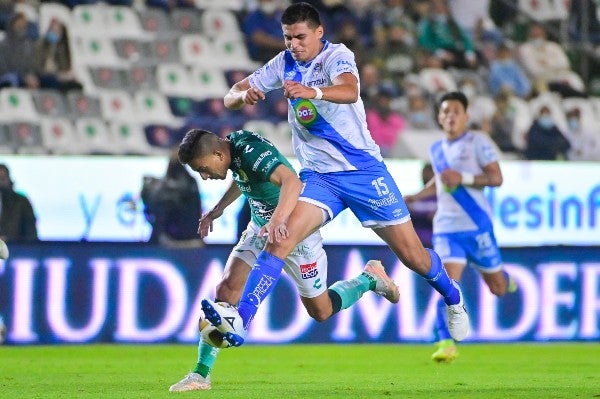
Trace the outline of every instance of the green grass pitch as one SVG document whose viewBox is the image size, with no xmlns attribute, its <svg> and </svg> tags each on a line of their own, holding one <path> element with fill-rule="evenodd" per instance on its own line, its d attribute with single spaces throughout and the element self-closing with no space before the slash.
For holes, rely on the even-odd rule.
<svg viewBox="0 0 600 399">
<path fill-rule="evenodd" d="M 436 364 L 428 359 L 434 347 L 427 345 L 398 344 L 394 345 L 283 345 L 273 346 L 251 345 L 221 351 L 212 375 L 213 387 L 211 391 L 176 393 L 168 392 L 169 386 L 183 377 L 195 364 L 196 348 L 192 345 L 83 345 L 0 347 L 0 398 L 62 398 L 210 398 L 245 399 L 398 398 L 408 399 L 457 398 L 509 399 L 516 398 L 600 398 L 600 345 L 596 343 L 498 344 L 467 344 L 460 345 L 460 357 L 453 364 Z"/>
</svg>

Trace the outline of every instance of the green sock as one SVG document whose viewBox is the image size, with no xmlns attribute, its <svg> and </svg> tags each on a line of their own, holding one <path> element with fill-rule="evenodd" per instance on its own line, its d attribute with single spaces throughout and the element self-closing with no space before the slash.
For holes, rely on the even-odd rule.
<svg viewBox="0 0 600 399">
<path fill-rule="evenodd" d="M 193 372 L 199 374 L 203 377 L 206 378 L 210 372 L 214 365 L 217 356 L 220 349 L 211 346 L 200 339 L 198 346 L 198 360 Z"/>
<path fill-rule="evenodd" d="M 335 291 L 341 299 L 342 304 L 341 309 L 345 309 L 351 306 L 358 301 L 365 292 L 375 288 L 376 282 L 365 275 L 362 274 L 354 278 L 346 280 L 338 281 L 329 287 L 329 289 Z"/>
</svg>

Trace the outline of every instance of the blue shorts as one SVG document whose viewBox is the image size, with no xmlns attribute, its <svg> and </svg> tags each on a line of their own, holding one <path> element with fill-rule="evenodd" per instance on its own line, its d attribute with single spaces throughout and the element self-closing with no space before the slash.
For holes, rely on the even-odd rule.
<svg viewBox="0 0 600 399">
<path fill-rule="evenodd" d="M 304 183 L 304 188 L 300 196 L 300 200 L 314 204 L 325 210 L 331 220 L 348 207 L 360 221 L 364 227 L 377 228 L 403 223 L 410 220 L 410 214 L 399 190 L 395 182 L 384 163 L 382 162 L 376 166 L 363 170 L 326 173 L 320 173 L 305 169 L 300 172 L 300 178 Z"/>
<path fill-rule="evenodd" d="M 502 269 L 502 258 L 494 234 L 492 230 L 479 230 L 453 233 L 437 233 L 433 235 L 433 246 L 435 251 L 440 257 L 443 263 L 449 262 L 466 264 L 468 263 L 486 273 L 493 273 Z"/>
</svg>

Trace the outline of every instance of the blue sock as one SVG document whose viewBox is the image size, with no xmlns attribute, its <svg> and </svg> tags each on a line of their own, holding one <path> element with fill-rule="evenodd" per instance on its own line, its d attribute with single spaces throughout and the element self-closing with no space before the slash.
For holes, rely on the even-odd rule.
<svg viewBox="0 0 600 399">
<path fill-rule="evenodd" d="M 437 303 L 437 312 L 435 326 L 435 331 L 438 341 L 446 340 L 451 338 L 447 325 L 446 318 L 447 320 L 446 305 L 445 301 L 440 297 Z"/>
<path fill-rule="evenodd" d="M 447 305 L 454 305 L 460 303 L 460 295 L 458 290 L 449 277 L 438 255 L 433 250 L 426 248 L 429 253 L 431 260 L 431 269 L 427 274 L 423 276 L 434 289 L 441 294 L 444 300 Z"/>
<path fill-rule="evenodd" d="M 281 274 L 284 264 L 283 260 L 263 250 L 259 255 L 247 279 L 238 307 L 238 311 L 243 321 L 244 328 L 247 328 L 262 302 L 269 294 L 273 289 Z"/>
</svg>

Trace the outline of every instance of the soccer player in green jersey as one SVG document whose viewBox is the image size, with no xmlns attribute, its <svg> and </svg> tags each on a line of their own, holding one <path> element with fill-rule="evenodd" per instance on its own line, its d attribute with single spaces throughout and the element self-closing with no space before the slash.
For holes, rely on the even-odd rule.
<svg viewBox="0 0 600 399">
<path fill-rule="evenodd" d="M 202 239 L 213 229 L 213 220 L 221 216 L 225 208 L 243 194 L 247 199 L 251 208 L 252 218 L 240 240 L 231 253 L 226 265 L 222 280 L 216 287 L 216 302 L 238 304 L 248 274 L 267 241 L 266 232 L 270 231 L 278 239 L 284 239 L 287 235 L 285 224 L 297 201 L 303 186 L 292 166 L 273 144 L 258 134 L 242 130 L 231 133 L 224 139 L 204 130 L 193 129 L 188 132 L 180 144 L 178 156 L 181 163 L 186 164 L 204 179 L 226 179 L 229 169 L 234 179 L 218 203 L 200 219 L 198 231 Z M 323 321 L 358 301 L 364 293 L 371 290 L 396 304 L 400 298 L 397 285 L 390 279 L 379 261 L 370 260 L 361 274 L 354 278 L 337 282 L 327 288 L 327 259 L 318 229 L 297 245 L 285 260 L 285 270 L 294 281 L 308 314 L 317 321 Z M 196 367 L 180 381 L 170 387 L 170 391 L 206 390 L 211 388 L 210 373 L 219 350 L 200 340 Z"/>
</svg>

